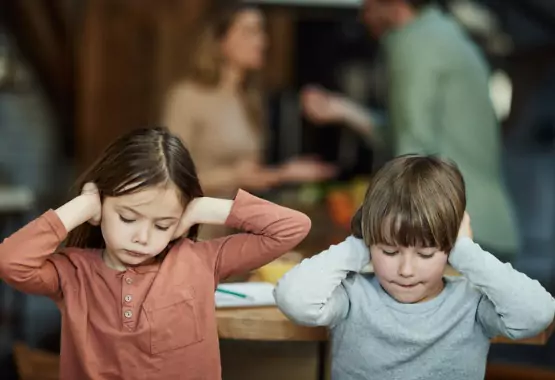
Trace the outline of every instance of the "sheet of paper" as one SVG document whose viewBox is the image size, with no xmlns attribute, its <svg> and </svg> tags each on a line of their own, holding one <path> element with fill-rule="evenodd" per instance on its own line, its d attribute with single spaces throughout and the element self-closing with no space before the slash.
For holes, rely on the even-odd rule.
<svg viewBox="0 0 555 380">
<path fill-rule="evenodd" d="M 271 306 L 276 304 L 273 295 L 274 284 L 263 282 L 244 282 L 242 283 L 227 283 L 218 285 L 218 288 L 247 295 L 247 298 L 243 298 L 235 295 L 223 293 L 218 291 L 215 292 L 216 308 L 235 307 Z"/>
</svg>

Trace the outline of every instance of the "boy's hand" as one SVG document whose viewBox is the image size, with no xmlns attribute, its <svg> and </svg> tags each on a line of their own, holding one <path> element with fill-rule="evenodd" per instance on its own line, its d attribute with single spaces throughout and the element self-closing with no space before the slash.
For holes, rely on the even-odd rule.
<svg viewBox="0 0 555 380">
<path fill-rule="evenodd" d="M 81 192 L 81 196 L 87 199 L 89 205 L 88 209 L 90 212 L 90 217 L 87 221 L 91 224 L 97 226 L 100 224 L 102 211 L 102 206 L 99 191 L 95 183 L 89 182 L 84 185 Z"/>
<path fill-rule="evenodd" d="M 471 222 L 470 217 L 466 211 L 465 211 L 460 227 L 458 235 L 458 238 L 467 237 L 471 239 L 473 239 L 473 234 L 471 226 Z"/>
</svg>

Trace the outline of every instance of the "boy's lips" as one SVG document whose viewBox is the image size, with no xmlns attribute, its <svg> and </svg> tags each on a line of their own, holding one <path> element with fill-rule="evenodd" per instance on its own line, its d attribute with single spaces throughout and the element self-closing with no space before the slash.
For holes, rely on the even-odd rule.
<svg viewBox="0 0 555 380">
<path fill-rule="evenodd" d="M 405 284 L 395 283 L 399 286 L 405 288 L 412 288 L 418 285 L 418 283 L 412 284 Z"/>
</svg>

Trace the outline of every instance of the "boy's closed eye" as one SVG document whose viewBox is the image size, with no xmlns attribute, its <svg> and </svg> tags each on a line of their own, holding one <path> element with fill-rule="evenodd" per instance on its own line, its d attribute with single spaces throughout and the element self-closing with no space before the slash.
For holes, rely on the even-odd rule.
<svg viewBox="0 0 555 380">
<path fill-rule="evenodd" d="M 424 259 L 428 259 L 432 258 L 435 254 L 437 250 L 427 250 L 429 251 L 423 250 L 425 251 L 417 251 L 418 256 L 419 256 Z M 384 254 L 388 256 L 394 256 L 398 254 L 399 253 L 399 249 L 391 248 L 387 247 L 389 248 L 383 248 L 381 249 L 383 253 Z"/>
<path fill-rule="evenodd" d="M 429 259 L 433 257 L 439 250 L 437 248 L 433 247 L 430 247 L 426 248 L 417 248 L 417 254 L 421 257 L 425 259 Z"/>
<path fill-rule="evenodd" d="M 385 255 L 390 256 L 394 256 L 400 252 L 397 250 L 390 250 L 382 249 L 382 251 Z"/>
</svg>

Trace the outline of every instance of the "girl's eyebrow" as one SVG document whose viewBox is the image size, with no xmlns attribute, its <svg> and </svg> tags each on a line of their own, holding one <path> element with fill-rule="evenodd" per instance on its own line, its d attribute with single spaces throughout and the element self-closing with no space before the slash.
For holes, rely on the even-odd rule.
<svg viewBox="0 0 555 380">
<path fill-rule="evenodd" d="M 138 216 L 145 217 L 141 213 L 131 207 L 122 205 L 123 206 L 116 206 L 117 208 L 125 210 L 133 213 Z M 171 220 L 175 221 L 175 220 L 179 219 L 179 218 L 171 216 L 168 216 L 164 217 L 159 217 L 154 219 L 158 221 L 167 220 Z"/>
</svg>

